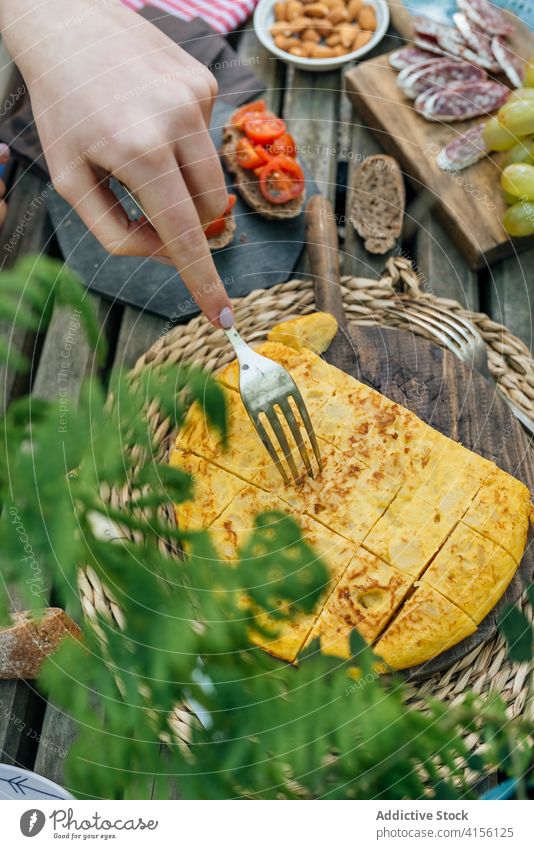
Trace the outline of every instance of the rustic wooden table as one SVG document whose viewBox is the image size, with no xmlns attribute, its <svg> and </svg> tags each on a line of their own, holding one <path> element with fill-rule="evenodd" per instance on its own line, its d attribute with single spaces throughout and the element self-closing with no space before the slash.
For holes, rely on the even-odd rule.
<svg viewBox="0 0 534 849">
<path fill-rule="evenodd" d="M 351 227 L 343 227 L 344 216 L 349 216 L 351 176 L 363 156 L 380 151 L 378 142 L 360 122 L 344 93 L 342 71 L 318 74 L 296 71 L 277 61 L 261 47 L 252 30 L 246 29 L 231 36 L 235 47 L 266 85 L 268 105 L 284 117 L 292 134 L 306 143 L 303 155 L 321 192 L 330 198 L 339 216 L 342 273 L 378 278 L 384 267 L 384 258 L 367 255 Z M 471 272 L 441 226 L 425 211 L 418 218 L 416 205 L 410 209 L 417 221 L 414 238 L 398 248 L 413 259 L 423 284 L 436 294 L 454 298 L 470 308 L 485 311 L 532 347 L 532 309 L 526 275 L 534 262 L 534 250 L 506 260 L 479 273 Z M 0 762 L 19 765 L 62 783 L 64 759 L 76 733 L 70 717 L 44 701 L 30 681 L 0 681 Z M 71 332 L 69 311 L 56 308 L 46 335 L 36 336 L 16 330 L 11 340 L 33 357 L 34 367 L 30 382 L 4 370 L 0 375 L 2 390 L 0 402 L 3 409 L 15 398 L 30 390 L 38 397 L 50 400 L 58 399 L 58 377 L 64 337 Z M 165 329 L 163 319 L 90 295 L 109 345 L 109 357 L 99 376 L 106 383 L 112 369 L 128 369 Z M 1 268 L 10 267 L 19 255 L 44 251 L 57 256 L 58 252 L 44 203 L 32 203 L 43 194 L 44 184 L 33 174 L 18 172 L 16 191 L 12 194 L 3 234 L 11 234 L 22 220 L 27 222 L 15 248 L 7 253 L 3 246 L 6 239 L 0 239 Z M 91 350 L 78 330 L 71 352 L 71 364 L 65 384 L 69 403 L 75 406 L 83 379 L 96 368 Z M 379 47 L 381 53 L 399 43 L 391 35 Z M 304 259 L 297 273 L 307 271 Z"/>
</svg>

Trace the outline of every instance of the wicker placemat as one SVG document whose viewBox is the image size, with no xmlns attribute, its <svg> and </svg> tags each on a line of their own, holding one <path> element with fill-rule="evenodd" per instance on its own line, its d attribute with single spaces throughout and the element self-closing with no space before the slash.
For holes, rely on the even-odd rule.
<svg viewBox="0 0 534 849">
<path fill-rule="evenodd" d="M 349 277 L 342 278 L 343 299 L 349 324 L 406 327 L 422 336 L 426 333 L 421 327 L 410 325 L 403 309 L 403 301 L 408 298 L 422 299 L 469 318 L 477 327 L 487 345 L 490 369 L 502 388 L 530 417 L 534 417 L 534 361 L 527 347 L 504 327 L 493 321 L 485 314 L 468 312 L 456 301 L 440 298 L 420 291 L 418 277 L 407 259 L 399 257 L 389 260 L 383 278 L 379 280 Z M 422 697 L 431 695 L 451 704 L 459 700 L 468 688 L 480 693 L 499 691 L 512 716 L 527 711 L 534 719 L 534 703 L 527 705 L 528 681 L 532 671 L 526 664 L 514 664 L 508 659 L 503 639 L 498 634 L 456 663 L 447 671 L 410 687 L 410 704 L 422 707 Z M 134 379 L 144 368 L 182 362 L 196 363 L 209 371 L 222 367 L 234 357 L 223 333 L 210 325 L 200 315 L 185 325 L 177 326 L 160 339 L 138 360 L 132 373 Z M 283 320 L 313 312 L 315 308 L 312 281 L 295 279 L 267 290 L 258 290 L 234 302 L 238 326 L 243 329 L 249 342 L 262 340 L 273 325 Z M 115 602 L 90 569 L 80 574 L 80 589 L 85 612 L 91 618 L 96 610 L 107 612 L 121 627 L 121 613 Z M 150 411 L 161 458 L 167 456 L 173 437 L 168 420 L 161 419 L 155 403 Z M 106 494 L 115 507 L 121 507 L 132 495 L 126 488 L 120 492 L 113 491 Z M 474 751 L 480 744 L 479 735 L 473 732 L 466 741 Z M 524 600 L 524 611 L 532 620 L 532 612 Z M 166 519 L 173 514 L 169 508 Z"/>
</svg>

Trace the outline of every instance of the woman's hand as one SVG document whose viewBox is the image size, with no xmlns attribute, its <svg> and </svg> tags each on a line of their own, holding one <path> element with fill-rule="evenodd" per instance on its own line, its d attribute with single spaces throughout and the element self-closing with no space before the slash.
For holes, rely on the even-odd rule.
<svg viewBox="0 0 534 849">
<path fill-rule="evenodd" d="M 113 0 L 2 0 L 0 15 L 1 33 L 29 88 L 35 121 L 55 189 L 70 203 L 103 246 L 112 254 L 168 257 L 177 268 L 199 306 L 213 323 L 218 324 L 221 311 L 232 307 L 215 268 L 202 227 L 222 214 L 228 201 L 220 160 L 207 131 L 217 87 L 212 74 L 151 24 Z M 130 222 L 107 185 L 109 174 L 122 181 L 137 198 L 151 221 Z M 225 311 L 226 325 L 232 320 Z"/>
</svg>

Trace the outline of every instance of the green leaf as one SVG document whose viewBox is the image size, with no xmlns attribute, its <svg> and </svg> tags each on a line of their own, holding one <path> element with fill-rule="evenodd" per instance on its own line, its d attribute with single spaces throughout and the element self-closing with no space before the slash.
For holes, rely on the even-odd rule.
<svg viewBox="0 0 534 849">
<path fill-rule="evenodd" d="M 505 610 L 500 620 L 499 627 L 506 640 L 510 657 L 516 662 L 528 662 L 532 660 L 533 652 L 532 653 L 533 635 L 531 624 L 525 615 L 516 607 L 511 606 Z"/>
</svg>

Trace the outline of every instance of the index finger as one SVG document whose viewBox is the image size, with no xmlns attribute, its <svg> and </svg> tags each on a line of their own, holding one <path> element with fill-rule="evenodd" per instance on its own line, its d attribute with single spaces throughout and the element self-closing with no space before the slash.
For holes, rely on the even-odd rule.
<svg viewBox="0 0 534 849">
<path fill-rule="evenodd" d="M 231 303 L 216 269 L 197 211 L 178 166 L 175 160 L 169 167 L 153 174 L 145 180 L 136 168 L 136 186 L 128 179 L 128 185 L 137 195 L 147 215 L 165 246 L 167 255 L 172 259 L 184 282 L 200 308 L 214 325 L 220 326 L 219 316 L 224 309 L 231 309 Z"/>
</svg>

